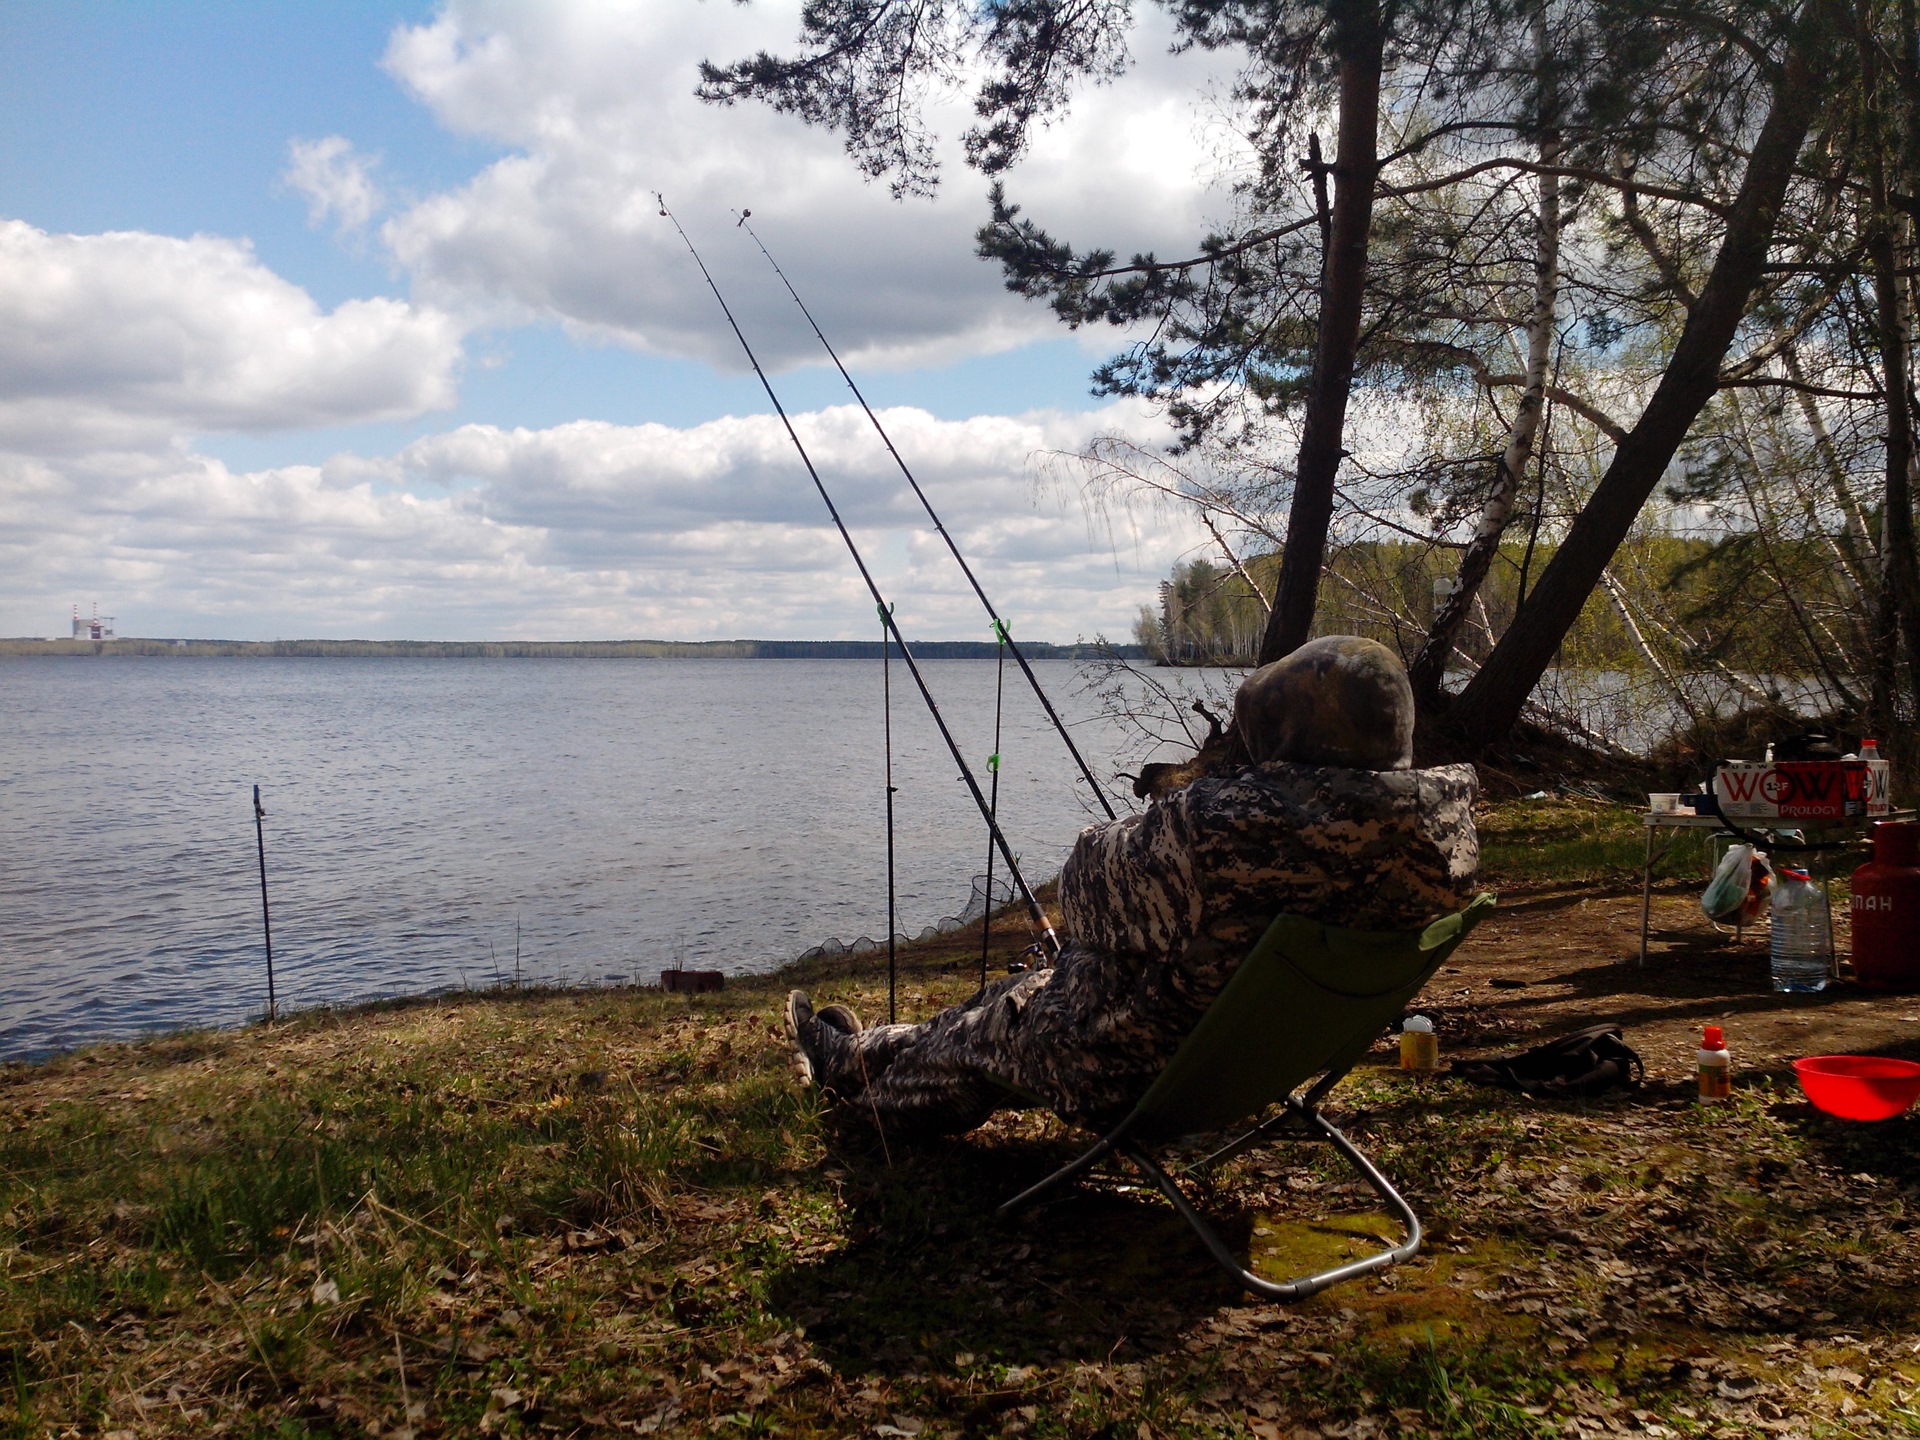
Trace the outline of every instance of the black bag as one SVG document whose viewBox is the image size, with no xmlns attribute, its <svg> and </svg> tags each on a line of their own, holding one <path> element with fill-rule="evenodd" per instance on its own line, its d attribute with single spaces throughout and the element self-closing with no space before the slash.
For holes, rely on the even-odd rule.
<svg viewBox="0 0 1920 1440">
<path fill-rule="evenodd" d="M 1644 1066 L 1638 1054 L 1625 1044 L 1619 1024 L 1602 1024 L 1580 1030 L 1515 1055 L 1452 1064 L 1449 1073 L 1476 1083 L 1502 1087 L 1541 1097 L 1594 1097 L 1616 1088 L 1636 1088 L 1644 1079 Z"/>
</svg>

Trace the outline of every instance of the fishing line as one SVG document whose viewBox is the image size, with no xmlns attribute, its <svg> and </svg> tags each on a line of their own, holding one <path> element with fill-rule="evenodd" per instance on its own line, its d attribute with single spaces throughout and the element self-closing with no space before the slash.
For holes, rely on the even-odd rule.
<svg viewBox="0 0 1920 1440">
<path fill-rule="evenodd" d="M 1035 924 L 1050 958 L 1060 954 L 1061 944 L 1047 916 L 1023 878 L 1014 855 L 941 712 L 896 621 L 790 419 L 707 267 L 680 223 L 656 191 L 660 214 L 671 221 L 721 308 L 806 468 L 882 617 L 960 773 L 982 815 Z"/>
<path fill-rule="evenodd" d="M 745 229 L 781 281 L 826 350 L 932 522 L 991 620 L 1001 628 L 1002 642 L 1014 656 L 1022 672 L 1109 820 L 1118 817 L 1102 786 L 1097 780 L 1018 646 L 1005 631 L 1004 623 L 918 482 L 854 380 L 780 266 L 748 222 L 750 211 L 742 210 L 738 213 L 737 228 Z"/>
</svg>

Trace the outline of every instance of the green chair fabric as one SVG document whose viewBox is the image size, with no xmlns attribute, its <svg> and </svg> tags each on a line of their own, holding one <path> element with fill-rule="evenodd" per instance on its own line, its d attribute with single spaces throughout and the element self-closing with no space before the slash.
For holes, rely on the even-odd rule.
<svg viewBox="0 0 1920 1440">
<path fill-rule="evenodd" d="M 999 1207 L 1003 1216 L 1118 1152 L 1149 1176 L 1197 1232 L 1217 1261 L 1245 1287 L 1279 1300 L 1297 1300 L 1343 1280 L 1383 1268 L 1416 1253 L 1422 1232 L 1411 1207 L 1352 1142 L 1318 1113 L 1318 1101 L 1353 1067 L 1496 902 L 1483 893 L 1464 910 L 1417 930 L 1386 932 L 1346 930 L 1293 915 L 1275 918 L 1151 1087 L 1119 1126 L 1057 1172 Z M 1147 1147 L 1240 1124 L 1278 1103 L 1282 1112 L 1209 1155 L 1192 1170 L 1206 1169 L 1293 1126 L 1332 1144 L 1387 1203 L 1407 1233 L 1404 1243 L 1347 1264 L 1281 1284 L 1247 1271 L 1151 1155 Z"/>
<path fill-rule="evenodd" d="M 1337 1066 L 1344 1074 L 1393 1020 L 1496 901 L 1484 894 L 1463 911 L 1442 918 L 1419 930 L 1380 932 L 1347 930 L 1291 915 L 1275 919 L 1137 1106 L 1136 1136 L 1176 1136 L 1225 1128 L 1265 1109 L 1312 1077 Z"/>
</svg>

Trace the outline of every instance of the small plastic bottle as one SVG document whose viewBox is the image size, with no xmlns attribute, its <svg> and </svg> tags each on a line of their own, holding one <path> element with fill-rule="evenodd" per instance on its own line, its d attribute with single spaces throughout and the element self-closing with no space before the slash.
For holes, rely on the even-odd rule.
<svg viewBox="0 0 1920 1440">
<path fill-rule="evenodd" d="M 1881 758 L 1875 738 L 1863 738 L 1858 755 L 1859 760 L 1873 761 Z"/>
<path fill-rule="evenodd" d="M 1432 1073 L 1438 1068 L 1438 1042 L 1432 1020 L 1424 1015 L 1413 1015 L 1405 1019 L 1400 1039 L 1400 1063 L 1403 1070 L 1419 1073 Z"/>
<path fill-rule="evenodd" d="M 1770 964 L 1773 988 L 1776 992 L 1813 993 L 1825 990 L 1829 981 L 1830 930 L 1824 896 L 1805 870 L 1780 866 L 1771 903 Z"/>
<path fill-rule="evenodd" d="M 1728 1099 L 1731 1094 L 1731 1062 L 1721 1026 L 1709 1025 L 1704 1027 L 1702 1043 L 1698 1053 L 1698 1092 L 1701 1101 L 1716 1101 Z"/>
</svg>

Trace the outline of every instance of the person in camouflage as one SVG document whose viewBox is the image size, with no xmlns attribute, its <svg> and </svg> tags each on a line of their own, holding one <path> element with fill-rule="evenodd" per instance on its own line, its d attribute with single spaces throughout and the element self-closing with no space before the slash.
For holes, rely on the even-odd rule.
<svg viewBox="0 0 1920 1440">
<path fill-rule="evenodd" d="M 1469 901 L 1478 869 L 1472 766 L 1411 769 L 1412 695 L 1404 669 L 1390 650 L 1356 637 L 1326 637 L 1251 675 L 1236 696 L 1233 737 L 1238 758 L 1163 795 L 1145 812 L 1089 828 L 1080 835 L 1060 876 L 1063 950 L 1051 968 L 999 979 L 926 1023 L 865 1027 L 842 1005 L 814 1012 L 803 991 L 790 995 L 785 1020 L 800 1072 L 832 1101 L 836 1119 L 895 1138 L 965 1132 L 999 1108 L 1043 1104 L 1070 1121 L 1098 1128 L 1117 1122 L 1147 1089 L 1276 914 L 1291 913 L 1354 929 L 1417 927 Z"/>
</svg>

